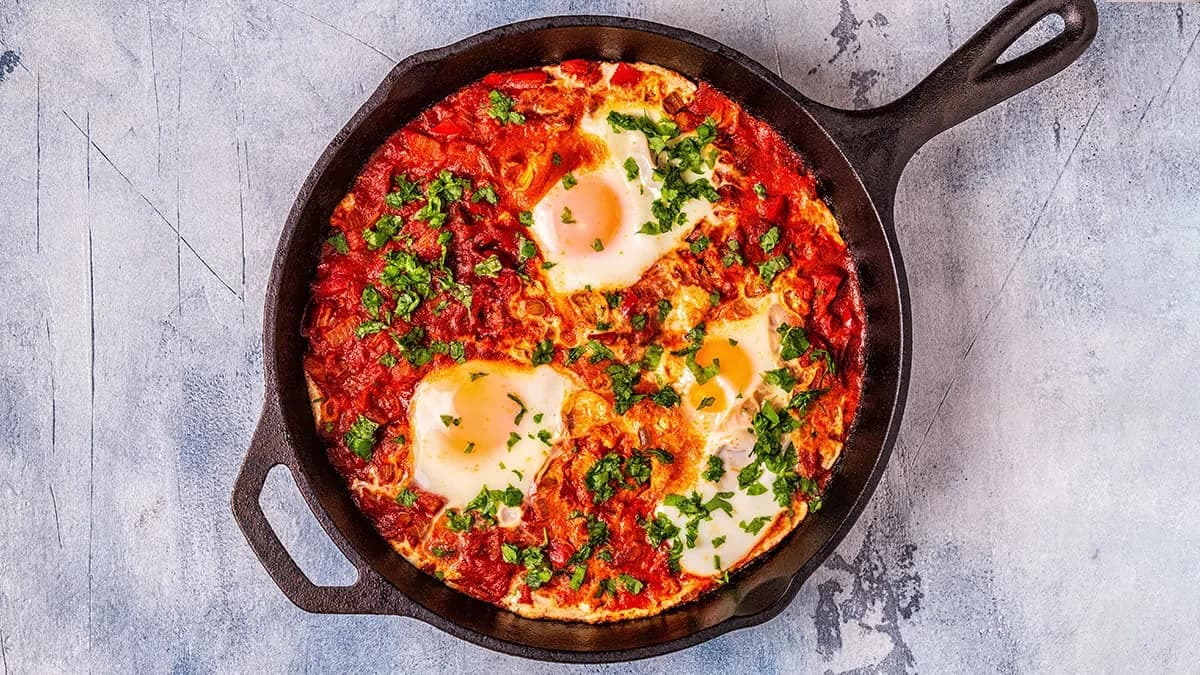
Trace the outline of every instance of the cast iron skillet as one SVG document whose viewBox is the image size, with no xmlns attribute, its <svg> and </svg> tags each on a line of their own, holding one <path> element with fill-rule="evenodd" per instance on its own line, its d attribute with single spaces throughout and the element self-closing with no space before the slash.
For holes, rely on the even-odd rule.
<svg viewBox="0 0 1200 675">
<path fill-rule="evenodd" d="M 1061 71 L 1085 50 L 1098 29 L 1093 0 L 1021 0 L 1010 5 L 910 92 L 886 106 L 864 111 L 838 110 L 810 101 L 757 62 L 711 39 L 680 29 L 633 19 L 595 16 L 550 17 L 502 26 L 440 49 L 419 53 L 399 63 L 321 156 L 300 191 L 282 232 L 266 296 L 264 327 L 265 400 L 262 415 L 233 492 L 233 510 L 239 525 L 271 577 L 296 605 L 311 612 L 385 614 L 417 618 L 470 642 L 503 652 L 538 659 L 573 662 L 619 661 L 665 654 L 774 617 L 786 607 L 805 580 L 834 549 L 860 513 L 879 480 L 894 443 L 906 395 L 912 346 L 908 291 L 893 224 L 893 197 L 902 169 L 919 147 L 938 133 Z M 712 84 L 776 128 L 797 147 L 818 176 L 858 265 L 867 318 L 864 389 L 861 405 L 821 511 L 812 515 L 782 544 L 713 594 L 653 617 L 603 625 L 530 620 L 460 594 L 417 570 L 392 550 L 353 503 L 343 481 L 332 468 L 314 428 L 302 372 L 301 321 L 329 216 L 373 151 L 419 111 L 491 71 L 536 66 L 571 58 L 642 61 L 661 65 Z M 258 500 L 268 470 L 284 463 L 325 531 L 358 570 L 358 580 L 346 587 L 316 587 L 299 569 L 265 519 Z M 996 60 L 1022 34 L 1051 13 L 1063 18 L 1065 29 L 1047 43 L 1009 62 Z"/>
</svg>

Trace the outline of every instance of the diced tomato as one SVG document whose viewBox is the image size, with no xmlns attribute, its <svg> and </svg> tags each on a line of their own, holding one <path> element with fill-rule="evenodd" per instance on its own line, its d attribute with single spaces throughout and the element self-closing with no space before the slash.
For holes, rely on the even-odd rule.
<svg viewBox="0 0 1200 675">
<path fill-rule="evenodd" d="M 624 86 L 634 84 L 640 81 L 642 77 L 641 71 L 625 63 L 618 64 L 609 81 L 616 86 Z"/>
<path fill-rule="evenodd" d="M 517 89 L 529 89 L 543 85 L 548 81 L 549 75 L 544 70 L 533 70 L 503 73 L 492 73 L 484 77 L 482 81 L 484 85 L 495 88 L 503 85 Z"/>
<path fill-rule="evenodd" d="M 565 72 L 574 76 L 580 76 L 585 75 L 591 70 L 593 63 L 582 59 L 573 59 L 560 62 L 560 68 Z"/>
<path fill-rule="evenodd" d="M 431 133 L 444 136 L 459 135 L 466 133 L 468 129 L 453 119 L 449 118 L 445 118 L 431 128 Z"/>
<path fill-rule="evenodd" d="M 769 221 L 773 223 L 778 223 L 786 215 L 787 207 L 787 203 L 786 199 L 782 194 L 768 198 L 765 202 L 764 207 L 764 217 Z"/>
</svg>

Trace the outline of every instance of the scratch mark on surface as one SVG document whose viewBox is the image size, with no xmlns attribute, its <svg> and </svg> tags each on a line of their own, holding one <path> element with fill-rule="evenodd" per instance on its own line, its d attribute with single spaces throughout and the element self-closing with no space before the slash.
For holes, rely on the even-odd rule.
<svg viewBox="0 0 1200 675">
<path fill-rule="evenodd" d="M 383 57 L 393 64 L 397 63 L 396 59 L 371 44 L 352 34 L 339 28 L 338 27 L 300 9 L 282 0 L 275 0 L 275 2 L 324 26 L 329 29 L 366 47 Z"/>
<path fill-rule="evenodd" d="M 56 498 L 53 487 L 52 481 L 49 485 L 49 492 L 52 503 L 53 514 L 56 528 L 58 544 L 61 550 L 63 546 L 60 521 Z"/>
<path fill-rule="evenodd" d="M 235 147 L 238 172 L 239 239 L 241 266 L 241 276 L 240 280 L 241 317 L 244 326 L 245 319 L 246 275 L 245 218 L 245 184 L 247 168 L 243 172 L 245 145 L 245 132 L 244 107 L 242 99 L 241 69 L 235 69 L 233 78 L 236 105 L 235 112 L 235 118 L 237 135 Z M 240 63 L 240 45 L 235 31 L 233 38 L 235 55 L 235 60 Z"/>
<path fill-rule="evenodd" d="M 161 145 L 162 141 L 162 133 L 161 114 L 155 44 L 153 23 L 149 7 L 147 7 L 147 20 L 149 32 L 149 39 L 152 74 L 152 83 L 154 95 L 156 126 L 156 144 L 157 174 L 161 177 L 162 159 Z"/>
<path fill-rule="evenodd" d="M 1142 113 L 1139 117 L 1138 121 L 1135 127 L 1135 131 L 1139 130 L 1143 122 L 1152 106 L 1155 97 L 1151 96 L 1144 105 Z"/>
<path fill-rule="evenodd" d="M 40 69 L 36 76 L 36 102 L 35 133 L 36 163 L 35 174 L 35 252 L 40 254 L 41 250 L 40 243 L 40 199 L 41 177 L 41 102 Z"/>
<path fill-rule="evenodd" d="M 88 134 L 89 146 L 97 152 L 113 170 L 117 173 L 142 201 L 150 207 L 159 218 L 171 231 L 175 233 L 184 247 L 232 294 L 236 297 L 238 293 L 233 287 L 224 280 L 188 240 L 182 236 L 177 226 L 163 214 L 161 210 L 142 193 L 125 173 L 112 161 L 101 147 L 93 141 Z M 63 114 L 81 134 L 86 134 L 85 130 L 64 110 Z"/>
<path fill-rule="evenodd" d="M 832 30 L 829 35 L 835 38 L 838 50 L 827 62 L 831 64 L 843 54 L 847 52 L 852 45 L 855 47 L 853 54 L 859 50 L 858 41 L 858 28 L 862 25 L 862 21 L 858 20 L 850 7 L 849 0 L 840 0 L 839 21 Z"/>
<path fill-rule="evenodd" d="M 955 46 L 953 36 L 953 30 L 951 18 L 951 8 L 949 2 L 943 5 L 944 22 L 948 47 L 952 52 Z"/>
<path fill-rule="evenodd" d="M 184 61 L 184 36 L 181 31 L 179 38 L 179 55 L 177 63 L 177 74 L 176 127 L 175 178 L 175 216 L 177 241 L 176 242 L 176 250 L 177 300 L 180 308 L 180 315 L 183 315 L 182 294 L 182 282 L 181 245 L 183 238 L 181 231 L 182 223 L 180 204 L 180 174 L 182 164 L 180 160 L 182 131 L 183 127 L 181 112 L 182 88 Z"/>
<path fill-rule="evenodd" d="M 777 35 L 774 23 L 771 16 L 769 8 L 769 0 L 763 0 L 763 7 L 768 28 L 770 32 L 776 65 L 776 73 L 782 78 L 782 68 L 781 59 Z"/>
<path fill-rule="evenodd" d="M 1193 37 L 1185 54 L 1181 60 L 1164 94 L 1163 101 L 1165 102 L 1169 96 L 1186 62 L 1196 46 L 1197 38 L 1200 38 L 1200 29 Z"/>
<path fill-rule="evenodd" d="M 88 653 L 90 659 L 92 652 L 93 549 L 94 539 L 94 462 L 95 440 L 95 286 L 94 278 L 93 227 L 91 208 L 91 158 L 93 145 L 90 132 L 90 109 L 86 114 L 86 129 L 85 133 L 88 145 L 86 155 L 86 201 L 88 276 L 89 340 L 89 387 L 90 391 L 89 406 L 89 478 L 88 501 L 87 613 Z"/>
<path fill-rule="evenodd" d="M 1060 119 L 1056 114 L 1052 128 L 1053 131 L 1054 141 L 1056 151 L 1061 150 L 1061 124 Z"/>
<path fill-rule="evenodd" d="M 953 375 L 932 415 L 921 439 L 917 446 L 916 455 L 920 455 L 935 423 L 938 419 L 949 394 L 963 373 L 963 366 L 997 306 L 1021 259 L 1033 235 L 1039 226 L 1058 187 L 1093 119 L 1100 104 L 1099 99 L 1091 111 L 1073 146 L 1055 179 L 1048 194 L 1033 223 L 1027 231 L 999 288 L 993 297 L 984 317 L 976 328 L 959 362 Z"/>
<path fill-rule="evenodd" d="M 45 320 L 46 334 L 49 356 L 49 374 L 51 394 L 50 405 L 51 456 L 56 455 L 56 411 L 57 395 L 55 373 L 55 363 L 53 349 L 53 343 L 49 316 Z"/>
<path fill-rule="evenodd" d="M 9 669 L 7 659 L 6 637 L 2 630 L 0 632 L 0 661 L 2 661 L 4 670 L 4 675 L 9 675 Z"/>
</svg>

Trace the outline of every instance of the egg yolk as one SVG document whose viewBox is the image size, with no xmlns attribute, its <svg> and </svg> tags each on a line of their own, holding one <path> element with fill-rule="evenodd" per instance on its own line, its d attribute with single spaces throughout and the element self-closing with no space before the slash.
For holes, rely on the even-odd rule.
<svg viewBox="0 0 1200 675">
<path fill-rule="evenodd" d="M 731 406 L 727 392 L 732 391 L 735 397 L 746 393 L 753 379 L 753 366 L 751 360 L 745 351 L 725 338 L 712 338 L 705 341 L 695 356 L 696 363 L 706 368 L 717 362 L 719 367 L 717 375 L 703 384 L 694 384 L 688 394 L 689 401 L 693 407 L 699 410 L 707 398 L 713 400 L 703 407 L 704 412 L 722 412 Z"/>
<path fill-rule="evenodd" d="M 446 445 L 441 453 L 449 459 L 454 459 L 464 464 L 474 464 L 505 446 L 509 434 L 515 427 L 513 420 L 522 407 L 506 395 L 511 389 L 504 378 L 492 373 L 472 381 L 460 381 L 453 398 L 453 409 L 445 414 L 450 421 L 446 429 Z"/>
<path fill-rule="evenodd" d="M 614 238 L 621 226 L 623 213 L 617 191 L 601 176 L 592 174 L 578 177 L 576 185 L 565 191 L 563 198 L 563 208 L 557 224 L 557 237 L 566 251 L 586 255 L 606 247 Z"/>
</svg>

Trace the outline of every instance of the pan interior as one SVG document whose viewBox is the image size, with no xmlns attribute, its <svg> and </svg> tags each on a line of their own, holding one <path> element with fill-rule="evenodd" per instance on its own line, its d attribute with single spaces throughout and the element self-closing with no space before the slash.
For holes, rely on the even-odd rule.
<svg viewBox="0 0 1200 675">
<path fill-rule="evenodd" d="M 656 24 L 603 17 L 567 17 L 527 21 L 491 31 L 438 51 L 422 53 L 400 64 L 327 149 L 303 187 L 283 233 L 266 302 L 266 386 L 279 394 L 286 430 L 316 503 L 310 505 L 327 530 L 342 537 L 356 556 L 421 607 L 414 614 L 455 635 L 510 653 L 561 660 L 609 660 L 653 655 L 706 640 L 727 630 L 764 621 L 783 609 L 805 579 L 832 550 L 872 490 L 891 440 L 893 410 L 897 407 L 904 349 L 901 291 L 893 258 L 890 226 L 882 222 L 852 166 L 806 108 L 808 101 L 752 60 L 707 39 Z M 305 397 L 302 367 L 305 345 L 300 328 L 319 249 L 328 227 L 328 217 L 372 152 L 420 110 L 491 71 L 543 65 L 571 58 L 641 61 L 657 64 L 719 88 L 752 113 L 769 122 L 798 149 L 819 178 L 858 266 L 868 325 L 863 398 L 821 512 L 812 515 L 776 549 L 734 577 L 730 584 L 696 601 L 652 617 L 611 624 L 595 625 L 526 619 L 464 595 L 423 574 L 394 552 L 354 505 L 344 484 L 327 460 Z M 397 596 L 395 614 L 413 614 L 405 599 Z"/>
</svg>

